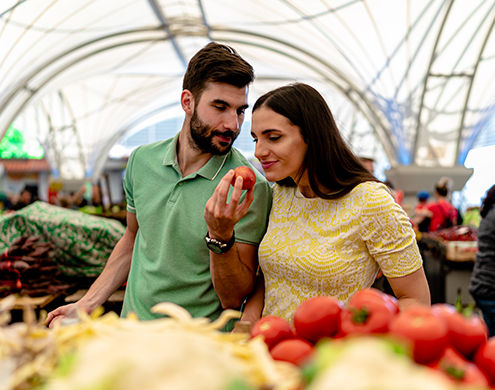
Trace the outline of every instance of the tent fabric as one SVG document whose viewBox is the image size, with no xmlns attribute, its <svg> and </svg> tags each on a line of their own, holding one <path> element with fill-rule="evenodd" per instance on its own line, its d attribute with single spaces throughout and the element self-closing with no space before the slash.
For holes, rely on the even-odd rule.
<svg viewBox="0 0 495 390">
<path fill-rule="evenodd" d="M 347 140 L 358 154 L 386 158 L 390 165 L 451 166 L 461 165 L 481 134 L 493 129 L 495 104 L 495 41 L 494 37 L 495 3 L 491 0 L 464 1 L 444 0 L 344 0 L 321 1 L 290 0 L 248 0 L 240 2 L 225 0 L 3 0 L 0 5 L 0 136 L 4 135 L 11 123 L 41 141 L 54 174 L 67 179 L 93 178 L 99 175 L 110 150 L 124 135 L 151 121 L 176 116 L 182 76 L 189 58 L 210 40 L 226 43 L 236 48 L 255 68 L 256 80 L 251 89 L 250 102 L 269 89 L 289 82 L 302 81 L 313 85 L 326 97 Z"/>
</svg>

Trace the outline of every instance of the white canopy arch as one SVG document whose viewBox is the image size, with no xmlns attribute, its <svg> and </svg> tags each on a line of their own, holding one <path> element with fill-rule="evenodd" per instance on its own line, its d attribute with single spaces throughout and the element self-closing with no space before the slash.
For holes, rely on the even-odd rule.
<svg viewBox="0 0 495 390">
<path fill-rule="evenodd" d="M 172 109 L 178 104 L 182 76 L 189 58 L 210 40 L 231 44 L 255 67 L 256 79 L 250 94 L 251 101 L 271 88 L 294 81 L 304 81 L 316 87 L 327 99 L 345 136 L 357 153 L 385 157 L 391 166 L 453 167 L 461 165 L 482 134 L 492 131 L 495 106 L 495 3 L 491 0 L 314 0 L 249 0 L 241 2 L 218 0 L 3 0 L 0 5 L 0 138 L 12 123 L 41 142 L 55 174 L 67 179 L 98 178 L 111 147 L 126 133 L 158 113 Z"/>
</svg>

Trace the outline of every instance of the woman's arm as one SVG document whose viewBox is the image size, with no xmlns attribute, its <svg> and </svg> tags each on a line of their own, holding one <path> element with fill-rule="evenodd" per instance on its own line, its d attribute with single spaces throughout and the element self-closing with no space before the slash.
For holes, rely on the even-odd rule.
<svg viewBox="0 0 495 390">
<path fill-rule="evenodd" d="M 264 294 L 265 290 L 263 274 L 260 269 L 257 275 L 255 288 L 253 292 L 249 297 L 245 304 L 243 312 L 240 321 L 236 322 L 235 330 L 238 331 L 249 332 L 251 328 L 257 320 L 261 318 L 262 313 L 264 305 Z"/>
<path fill-rule="evenodd" d="M 399 307 L 403 309 L 409 306 L 418 305 L 423 305 L 430 306 L 431 302 L 429 286 L 424 272 L 424 268 L 422 266 L 420 269 L 406 276 L 393 278 L 386 278 L 390 284 L 399 303 Z"/>
</svg>

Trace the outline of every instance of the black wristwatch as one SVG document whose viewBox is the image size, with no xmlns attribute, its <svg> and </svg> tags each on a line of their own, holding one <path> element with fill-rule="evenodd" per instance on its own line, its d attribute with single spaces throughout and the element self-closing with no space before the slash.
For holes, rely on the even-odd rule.
<svg viewBox="0 0 495 390">
<path fill-rule="evenodd" d="M 220 254 L 226 253 L 227 251 L 231 249 L 235 242 L 235 236 L 234 232 L 231 238 L 230 238 L 228 242 L 223 242 L 214 238 L 210 238 L 208 231 L 205 237 L 206 244 L 209 250 L 213 252 L 213 253 Z"/>
</svg>

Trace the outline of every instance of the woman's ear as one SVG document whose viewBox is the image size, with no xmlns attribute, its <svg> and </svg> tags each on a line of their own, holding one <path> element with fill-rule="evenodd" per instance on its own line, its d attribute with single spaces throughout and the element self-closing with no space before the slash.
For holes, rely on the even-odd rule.
<svg viewBox="0 0 495 390">
<path fill-rule="evenodd" d="M 190 114 L 191 116 L 194 111 L 194 107 L 195 103 L 194 101 L 194 97 L 191 91 L 184 89 L 181 94 L 181 105 L 186 114 Z"/>
</svg>

